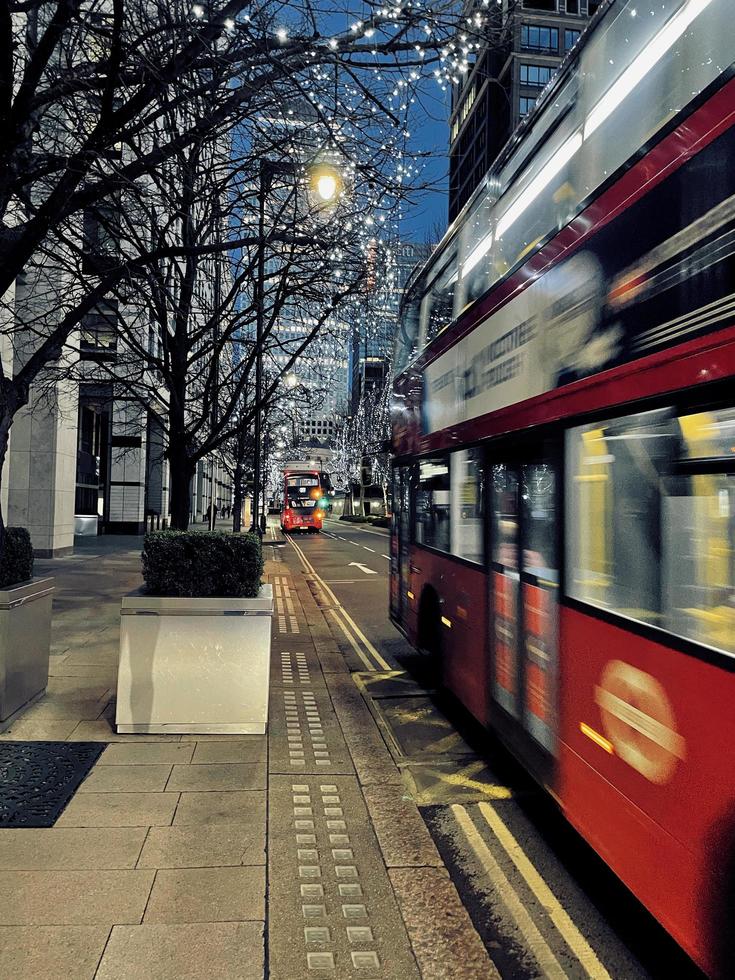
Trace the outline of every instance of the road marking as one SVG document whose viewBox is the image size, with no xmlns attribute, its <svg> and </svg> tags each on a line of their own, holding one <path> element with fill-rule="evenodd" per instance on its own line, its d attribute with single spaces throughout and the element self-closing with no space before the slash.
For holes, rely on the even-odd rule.
<svg viewBox="0 0 735 980">
<path fill-rule="evenodd" d="M 364 573 L 370 575 L 375 575 L 378 573 L 363 564 L 356 562 L 351 562 L 348 567 L 357 567 Z"/>
<path fill-rule="evenodd" d="M 360 659 L 369 671 L 374 671 L 375 667 L 369 661 L 358 645 L 355 639 L 342 620 L 333 608 L 328 610 L 340 627 L 342 631 Z"/>
<path fill-rule="evenodd" d="M 390 558 L 388 555 L 382 554 L 381 553 L 381 557 L 382 557 L 387 560 L 390 560 Z"/>
<path fill-rule="evenodd" d="M 297 553 L 303 565 L 316 579 L 333 603 L 335 608 L 351 628 L 380 668 L 389 671 L 393 669 L 363 633 L 346 610 L 339 601 L 334 593 L 316 571 L 306 557 L 302 548 L 289 538 L 288 541 Z M 371 670 L 377 669 L 370 666 Z"/>
<path fill-rule="evenodd" d="M 374 554 L 376 553 L 374 549 L 368 547 L 363 545 L 363 549 L 368 551 Z"/>
<path fill-rule="evenodd" d="M 562 937 L 589 976 L 595 980 L 611 980 L 610 976 L 587 941 L 580 932 L 540 874 L 528 858 L 507 826 L 494 809 L 488 803 L 478 803 L 478 809 L 500 843 L 523 877 L 526 883 L 548 914 Z"/>
<path fill-rule="evenodd" d="M 387 539 L 390 535 L 390 531 L 386 528 L 385 532 L 365 527 L 362 525 L 352 525 L 356 531 L 377 535 Z M 328 523 L 340 523 L 331 520 Z"/>
<path fill-rule="evenodd" d="M 459 804 L 452 804 L 451 810 L 460 828 L 483 868 L 492 882 L 493 890 L 499 897 L 514 920 L 521 933 L 525 944 L 531 951 L 545 977 L 565 978 L 567 975 L 533 921 L 530 914 L 520 900 L 511 883 L 502 870 L 463 806 Z"/>
</svg>

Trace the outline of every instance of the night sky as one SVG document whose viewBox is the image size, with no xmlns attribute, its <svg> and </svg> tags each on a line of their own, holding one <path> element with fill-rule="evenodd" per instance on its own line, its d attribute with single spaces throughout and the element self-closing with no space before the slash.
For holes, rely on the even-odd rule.
<svg viewBox="0 0 735 980">
<path fill-rule="evenodd" d="M 415 107 L 411 131 L 411 148 L 416 156 L 421 156 L 422 172 L 416 183 L 427 187 L 415 194 L 404 207 L 399 231 L 402 239 L 421 242 L 427 241 L 436 242 L 447 228 L 448 121 L 448 99 L 433 82 L 429 81 Z"/>
</svg>

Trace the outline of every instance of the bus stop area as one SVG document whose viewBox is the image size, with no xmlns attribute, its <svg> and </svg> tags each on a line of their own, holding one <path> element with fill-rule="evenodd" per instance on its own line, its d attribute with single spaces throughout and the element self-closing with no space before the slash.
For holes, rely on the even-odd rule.
<svg viewBox="0 0 735 980">
<path fill-rule="evenodd" d="M 38 563 L 42 572 L 56 578 L 51 669 L 47 695 L 0 738 L 2 743 L 88 743 L 101 749 L 91 771 L 51 827 L 3 826 L 0 830 L 0 868 L 4 899 L 0 913 L 0 978 L 127 979 L 197 978 L 294 980 L 305 977 L 483 980 L 498 975 L 393 758 L 362 685 L 357 683 L 292 551 L 279 546 L 279 534 L 268 529 L 266 575 L 275 592 L 269 722 L 267 736 L 118 735 L 113 729 L 120 595 L 138 585 L 141 538 L 102 538 L 85 542 L 73 557 Z M 54 783 L 58 771 L 16 771 L 16 797 Z"/>
</svg>

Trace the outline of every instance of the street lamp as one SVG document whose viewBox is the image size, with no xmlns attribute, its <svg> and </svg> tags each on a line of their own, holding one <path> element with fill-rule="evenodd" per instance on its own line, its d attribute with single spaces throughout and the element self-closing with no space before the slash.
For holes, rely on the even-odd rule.
<svg viewBox="0 0 735 980">
<path fill-rule="evenodd" d="M 263 373 L 262 354 L 264 323 L 265 243 L 265 204 L 274 176 L 281 174 L 294 175 L 304 171 L 297 161 L 274 161 L 264 157 L 260 159 L 258 190 L 258 239 L 257 272 L 255 287 L 256 325 L 255 378 L 254 459 L 253 504 L 252 521 L 250 531 L 262 536 L 264 532 L 260 519 L 260 496 L 262 440 L 262 399 Z M 310 188 L 323 207 L 334 201 L 342 191 L 343 183 L 339 171 L 328 162 L 313 162 L 307 169 Z M 292 382 L 287 379 L 288 387 L 294 387 L 297 382 L 296 376 L 291 372 Z"/>
</svg>

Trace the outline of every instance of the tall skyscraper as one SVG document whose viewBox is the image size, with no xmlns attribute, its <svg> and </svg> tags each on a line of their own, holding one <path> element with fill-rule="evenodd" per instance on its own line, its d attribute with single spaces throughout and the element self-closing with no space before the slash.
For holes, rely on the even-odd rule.
<svg viewBox="0 0 735 980">
<path fill-rule="evenodd" d="M 488 41 L 483 50 L 467 54 L 467 70 L 453 87 L 450 129 L 449 222 L 453 221 L 481 181 L 518 124 L 528 113 L 601 4 L 601 0 L 503 0 L 498 6 L 476 3 L 476 9 L 483 16 Z"/>
</svg>

